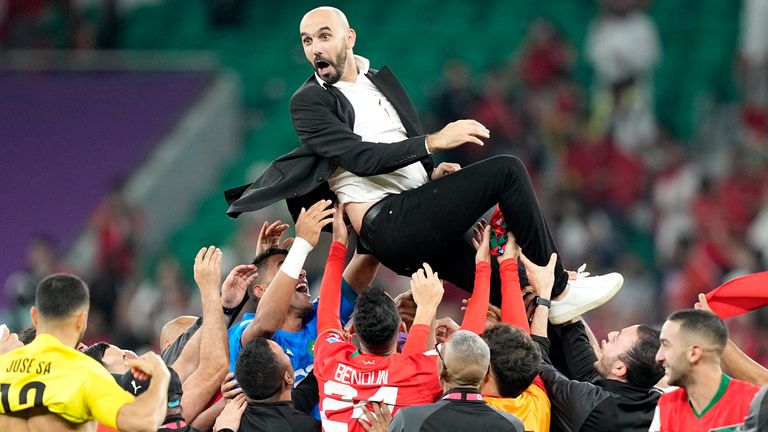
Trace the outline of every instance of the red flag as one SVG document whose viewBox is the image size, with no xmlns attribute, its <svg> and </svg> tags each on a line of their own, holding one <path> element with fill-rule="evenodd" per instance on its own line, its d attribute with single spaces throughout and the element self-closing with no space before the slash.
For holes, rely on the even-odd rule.
<svg viewBox="0 0 768 432">
<path fill-rule="evenodd" d="M 730 318 L 768 305 L 768 272 L 761 272 L 737 278 L 727 282 L 719 287 L 706 294 L 707 302 L 714 313 L 723 319 Z"/>
</svg>

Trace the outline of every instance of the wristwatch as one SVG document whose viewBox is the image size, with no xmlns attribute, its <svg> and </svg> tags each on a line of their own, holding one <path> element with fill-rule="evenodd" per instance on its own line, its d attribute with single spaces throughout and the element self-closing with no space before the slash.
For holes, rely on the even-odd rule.
<svg viewBox="0 0 768 432">
<path fill-rule="evenodd" d="M 545 299 L 539 296 L 535 296 L 533 300 L 533 303 L 537 306 L 544 306 L 548 308 L 551 308 L 551 300 L 547 299 Z"/>
</svg>

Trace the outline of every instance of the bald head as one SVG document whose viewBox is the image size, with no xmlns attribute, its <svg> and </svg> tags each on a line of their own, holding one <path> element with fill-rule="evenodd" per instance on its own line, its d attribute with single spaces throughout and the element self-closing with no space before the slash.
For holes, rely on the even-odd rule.
<svg viewBox="0 0 768 432">
<path fill-rule="evenodd" d="M 165 324 L 161 330 L 160 337 L 161 348 L 164 349 L 171 345 L 184 331 L 196 321 L 197 317 L 193 316 L 180 316 Z"/>
<path fill-rule="evenodd" d="M 442 378 L 449 387 L 479 387 L 488 371 L 490 360 L 490 351 L 486 343 L 477 335 L 467 330 L 458 330 L 445 344 L 442 352 L 444 360 L 443 370 L 448 372 L 441 374 Z"/>
<path fill-rule="evenodd" d="M 340 10 L 336 8 L 328 6 L 322 6 L 311 10 L 304 15 L 300 24 L 300 32 L 304 25 L 306 23 L 313 20 L 320 20 L 328 23 L 337 25 L 342 30 L 348 30 L 350 27 L 346 15 Z"/>
<path fill-rule="evenodd" d="M 319 78 L 328 84 L 334 84 L 340 80 L 354 83 L 358 72 L 355 63 L 353 51 L 356 38 L 356 32 L 349 27 L 349 23 L 343 12 L 336 8 L 324 6 L 316 8 L 306 13 L 300 23 L 300 36 L 305 56 Z"/>
</svg>

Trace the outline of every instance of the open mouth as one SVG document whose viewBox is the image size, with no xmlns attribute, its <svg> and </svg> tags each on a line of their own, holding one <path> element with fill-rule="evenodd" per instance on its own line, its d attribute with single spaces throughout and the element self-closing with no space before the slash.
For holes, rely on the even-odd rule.
<svg viewBox="0 0 768 432">
<path fill-rule="evenodd" d="M 305 294 L 309 295 L 309 291 L 308 284 L 306 280 L 301 280 L 296 286 L 296 291 Z"/>
<path fill-rule="evenodd" d="M 316 60 L 315 63 L 315 67 L 319 75 L 326 75 L 330 73 L 331 73 L 331 67 L 330 63 L 324 60 Z"/>
</svg>

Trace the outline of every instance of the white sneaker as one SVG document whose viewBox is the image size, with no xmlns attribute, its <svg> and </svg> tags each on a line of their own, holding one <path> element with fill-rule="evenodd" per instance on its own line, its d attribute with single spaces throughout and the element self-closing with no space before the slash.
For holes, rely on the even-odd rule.
<svg viewBox="0 0 768 432">
<path fill-rule="evenodd" d="M 618 293 L 623 283 L 623 276 L 618 273 L 608 273 L 610 274 L 587 277 L 580 274 L 577 279 L 568 281 L 569 288 L 565 298 L 557 301 L 552 300 L 549 315 L 549 321 L 553 324 L 561 324 L 571 320 L 605 303 Z"/>
</svg>

